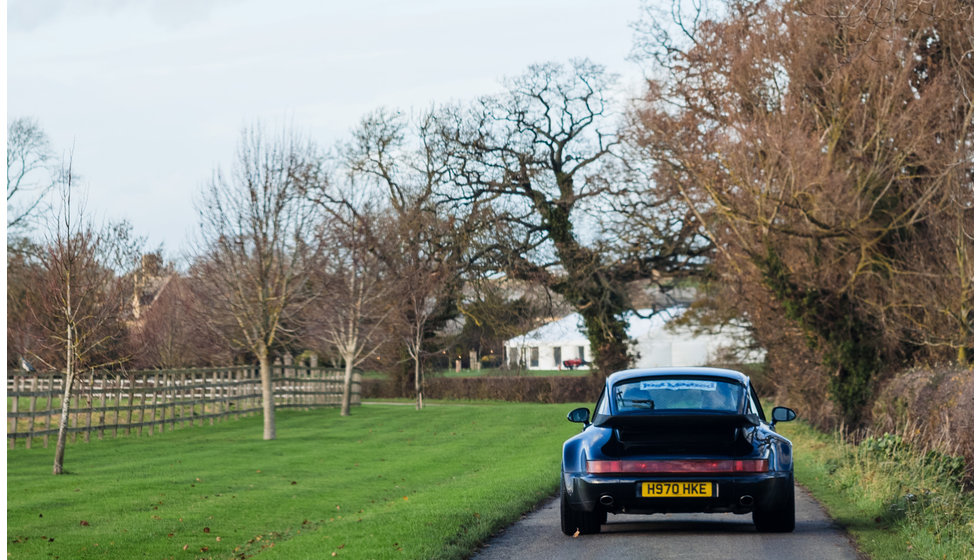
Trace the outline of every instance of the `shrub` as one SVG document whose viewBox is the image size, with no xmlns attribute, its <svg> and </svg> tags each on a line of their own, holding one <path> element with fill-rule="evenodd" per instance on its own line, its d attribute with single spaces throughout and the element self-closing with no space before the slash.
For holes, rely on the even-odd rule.
<svg viewBox="0 0 980 560">
<path fill-rule="evenodd" d="M 490 400 L 545 403 L 588 402 L 596 398 L 598 390 L 595 378 L 591 377 L 553 376 L 549 377 L 465 377 L 435 378 L 425 381 L 424 397 L 435 399 Z M 362 383 L 362 398 L 397 398 L 405 396 L 389 380 L 365 379 Z"/>
</svg>

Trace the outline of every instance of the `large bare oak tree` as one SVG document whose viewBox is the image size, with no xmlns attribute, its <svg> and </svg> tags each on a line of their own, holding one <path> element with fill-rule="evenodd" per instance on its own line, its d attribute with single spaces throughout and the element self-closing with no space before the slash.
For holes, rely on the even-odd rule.
<svg viewBox="0 0 980 560">
<path fill-rule="evenodd" d="M 620 148 L 617 117 L 608 98 L 615 79 L 600 66 L 586 60 L 576 60 L 567 65 L 549 64 L 531 66 L 526 73 L 507 82 L 506 93 L 485 97 L 470 107 L 446 110 L 441 116 L 444 149 L 448 153 L 452 184 L 439 191 L 448 203 L 470 211 L 477 206 L 485 209 L 482 235 L 477 237 L 478 259 L 488 269 L 502 271 L 514 279 L 539 282 L 561 296 L 583 316 L 597 371 L 604 375 L 628 367 L 631 361 L 627 331 L 627 314 L 634 309 L 626 287 L 630 281 L 655 278 L 658 272 L 680 272 L 693 262 L 690 257 L 703 252 L 707 246 L 694 238 L 696 227 L 658 227 L 661 237 L 629 235 L 636 228 L 624 227 L 615 210 L 622 205 L 638 204 L 629 196 L 636 191 L 635 177 Z M 664 212 L 646 224 L 661 225 L 671 209 L 658 201 L 648 200 L 644 203 Z"/>
</svg>

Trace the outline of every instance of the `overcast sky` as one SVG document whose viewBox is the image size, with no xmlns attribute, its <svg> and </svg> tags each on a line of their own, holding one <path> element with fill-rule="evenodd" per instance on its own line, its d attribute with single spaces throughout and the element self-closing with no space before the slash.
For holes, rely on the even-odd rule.
<svg viewBox="0 0 980 560">
<path fill-rule="evenodd" d="M 166 255 L 175 258 L 187 249 L 197 225 L 194 202 L 215 168 L 229 166 L 242 127 L 259 121 L 277 128 L 288 123 L 326 147 L 344 138 L 364 113 L 379 107 L 417 109 L 499 91 L 501 78 L 522 74 L 529 64 L 585 56 L 622 75 L 626 83 L 635 82 L 641 71 L 626 59 L 634 41 L 630 23 L 640 17 L 640 0 L 343 0 L 9 0 L 7 7 L 7 118 L 35 117 L 60 155 L 73 148 L 73 167 L 87 193 L 87 210 L 100 219 L 129 219 L 153 248 L 163 243 Z"/>
</svg>

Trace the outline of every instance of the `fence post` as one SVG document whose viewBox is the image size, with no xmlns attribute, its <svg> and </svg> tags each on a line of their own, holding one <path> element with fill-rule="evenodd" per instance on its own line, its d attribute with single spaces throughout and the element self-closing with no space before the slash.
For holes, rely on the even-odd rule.
<svg viewBox="0 0 980 560">
<path fill-rule="evenodd" d="M 89 370 L 88 391 L 86 418 L 85 428 L 83 432 L 83 439 L 85 443 L 90 442 L 90 436 L 92 425 L 92 419 L 94 412 L 94 397 L 93 393 L 95 376 L 94 370 Z"/>
<path fill-rule="evenodd" d="M 39 381 L 39 376 L 36 372 L 32 375 L 30 389 L 31 394 L 29 406 L 29 411 L 30 417 L 28 434 L 26 438 L 26 448 L 29 449 L 32 447 L 32 441 L 36 423 L 35 418 L 37 396 L 37 392 Z"/>
<path fill-rule="evenodd" d="M 211 403 L 212 410 L 209 421 L 209 424 L 213 426 L 215 423 L 216 415 L 221 415 L 221 405 L 219 400 L 218 371 L 214 369 L 211 373 L 211 383 L 209 383 L 208 391 L 209 395 L 204 398 Z"/>
<path fill-rule="evenodd" d="M 178 420 L 178 416 L 180 409 L 180 405 L 179 380 L 182 370 L 175 370 L 170 373 L 169 385 L 171 404 L 171 431 L 177 430 Z"/>
<path fill-rule="evenodd" d="M 103 441 L 104 437 L 106 416 L 107 412 L 106 407 L 106 383 L 108 380 L 109 372 L 103 372 L 103 376 L 100 380 L 100 405 L 99 424 L 98 439 Z"/>
<path fill-rule="evenodd" d="M 313 400 L 315 389 L 315 385 L 312 378 L 312 371 L 308 367 L 303 371 L 304 383 L 304 394 L 302 398 L 304 405 L 305 405 L 304 410 L 310 410 L 314 404 Z"/>
<path fill-rule="evenodd" d="M 232 399 L 232 389 L 233 391 L 232 378 L 233 373 L 230 369 L 224 371 L 222 374 L 223 391 L 225 403 L 225 419 L 231 419 L 234 408 L 234 402 Z"/>
<path fill-rule="evenodd" d="M 238 381 L 236 387 L 237 397 L 238 395 L 239 418 L 247 415 L 247 411 L 249 408 L 248 400 L 247 377 L 247 369 L 244 367 L 239 367 L 236 372 L 236 376 Z"/>
<path fill-rule="evenodd" d="M 145 416 L 147 400 L 147 394 L 148 376 L 144 374 L 139 376 L 142 379 L 140 397 L 140 407 L 138 431 L 137 435 L 142 436 L 145 420 Z M 152 436 L 152 430 L 150 434 Z"/>
<path fill-rule="evenodd" d="M 158 426 L 157 414 L 160 395 L 159 373 L 154 373 L 153 380 L 153 395 L 151 407 L 151 414 L 150 433 L 151 435 L 156 432 L 162 433 L 164 428 L 163 420 L 161 419 Z"/>
<path fill-rule="evenodd" d="M 73 429 L 71 433 L 71 439 L 72 443 L 77 442 L 77 436 L 78 420 L 81 413 L 79 412 L 80 406 L 80 396 L 76 386 L 73 388 L 69 387 L 71 395 L 69 400 L 74 399 L 74 404 L 70 407 L 74 414 L 70 414 L 71 426 Z M 78 384 L 78 379 L 74 379 L 75 383 Z M 65 382 L 67 385 L 67 378 Z"/>
<path fill-rule="evenodd" d="M 253 386 L 252 393 L 254 404 L 252 408 L 255 410 L 255 413 L 262 414 L 262 400 L 261 377 L 258 365 L 252 369 L 251 385 Z M 274 375 L 271 373 L 275 370 L 270 367 L 270 376 L 272 377 L 273 397 L 273 401 L 274 403 L 275 386 Z"/>
<path fill-rule="evenodd" d="M 115 402 L 115 421 L 113 425 L 113 438 L 118 437 L 118 430 L 121 419 L 121 409 L 123 405 L 123 376 L 120 374 L 115 374 L 115 393 L 116 397 Z"/>
<path fill-rule="evenodd" d="M 126 435 L 130 435 L 132 426 L 132 421 L 134 412 L 135 402 L 136 378 L 135 374 L 131 373 L 127 376 L 129 383 L 129 396 L 127 408 L 127 422 L 125 431 Z"/>
<path fill-rule="evenodd" d="M 56 390 L 55 385 L 55 375 L 53 372 L 49 378 L 46 408 L 48 412 L 45 424 L 45 434 L 43 437 L 43 445 L 45 449 L 48 447 L 48 432 L 52 424 L 51 420 L 52 416 L 52 404 Z"/>
<path fill-rule="evenodd" d="M 180 418 L 182 427 L 186 427 L 187 419 L 185 404 L 187 399 L 186 394 L 188 383 L 188 379 L 191 375 L 191 371 L 184 371 L 181 376 L 180 385 L 177 389 L 179 396 L 180 403 L 179 410 Z"/>
<path fill-rule="evenodd" d="M 176 408 L 177 402 L 176 383 L 177 371 L 171 371 L 167 376 L 166 382 L 168 390 L 167 394 L 170 401 L 170 427 L 172 433 L 176 428 Z"/>
<path fill-rule="evenodd" d="M 208 389 L 207 378 L 207 373 L 202 371 L 199 376 L 200 380 L 199 386 L 200 390 L 200 398 L 199 400 L 201 408 L 200 415 L 200 426 L 204 426 L 205 424 L 207 413 L 207 393 Z"/>
<path fill-rule="evenodd" d="M 318 355 L 314 353 L 309 356 L 307 368 L 307 378 L 309 381 L 310 393 L 307 398 L 310 407 L 315 409 L 317 394 L 316 396 L 317 388 L 316 372 L 315 370 L 318 360 Z"/>
<path fill-rule="evenodd" d="M 8 433 L 10 436 L 8 439 L 8 446 L 10 450 L 15 448 L 17 422 L 18 420 L 16 415 L 19 410 L 19 404 L 18 378 L 15 374 L 13 377 L 13 386 L 11 408 L 13 415 L 8 421 Z"/>
</svg>

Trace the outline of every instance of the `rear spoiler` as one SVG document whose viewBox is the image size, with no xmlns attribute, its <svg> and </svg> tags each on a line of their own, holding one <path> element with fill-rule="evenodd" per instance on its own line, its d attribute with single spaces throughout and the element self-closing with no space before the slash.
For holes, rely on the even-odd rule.
<svg viewBox="0 0 980 560">
<path fill-rule="evenodd" d="M 640 430 L 656 430 L 682 428 L 693 429 L 725 429 L 748 428 L 760 425 L 760 418 L 754 414 L 743 414 L 695 411 L 684 412 L 674 411 L 644 411 L 640 413 L 613 415 L 596 414 L 594 426 L 617 429 Z"/>
</svg>

